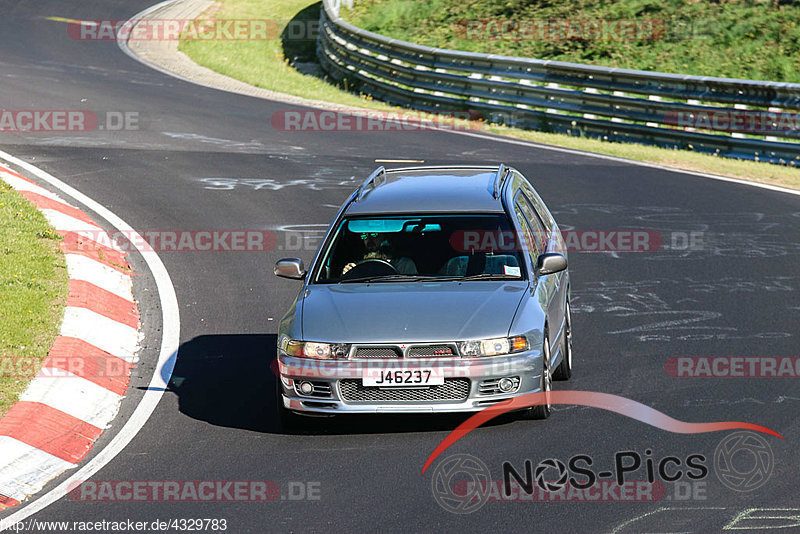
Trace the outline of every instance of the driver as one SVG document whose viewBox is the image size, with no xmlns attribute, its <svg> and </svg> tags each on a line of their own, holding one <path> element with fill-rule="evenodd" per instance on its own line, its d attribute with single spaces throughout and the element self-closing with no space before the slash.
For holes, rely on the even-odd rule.
<svg viewBox="0 0 800 534">
<path fill-rule="evenodd" d="M 399 274 L 414 275 L 418 274 L 415 263 L 409 258 L 403 257 L 395 258 L 392 244 L 384 234 L 374 233 L 361 233 L 361 240 L 365 249 L 364 253 L 361 258 L 356 261 L 347 263 L 342 270 L 342 276 L 359 263 L 371 259 L 377 259 L 387 261 L 396 269 Z"/>
</svg>

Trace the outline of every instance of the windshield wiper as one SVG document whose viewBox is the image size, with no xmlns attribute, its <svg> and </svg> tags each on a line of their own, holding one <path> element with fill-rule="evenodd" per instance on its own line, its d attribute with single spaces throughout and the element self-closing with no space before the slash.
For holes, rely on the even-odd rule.
<svg viewBox="0 0 800 534">
<path fill-rule="evenodd" d="M 386 275 L 367 277 L 362 277 L 340 280 L 340 283 L 348 283 L 359 282 L 363 283 L 378 282 L 410 282 L 436 280 L 438 278 L 418 275 L 392 274 L 390 275 Z"/>
<path fill-rule="evenodd" d="M 522 280 L 520 276 L 500 274 L 483 273 L 469 276 L 447 275 L 436 275 L 432 276 L 399 274 L 385 275 L 370 277 L 362 277 L 342 280 L 338 283 L 361 283 L 384 282 L 430 282 L 453 281 L 492 280 Z"/>
<path fill-rule="evenodd" d="M 497 274 L 489 273 L 481 273 L 473 275 L 458 278 L 458 280 L 521 280 L 523 279 L 518 275 Z"/>
</svg>

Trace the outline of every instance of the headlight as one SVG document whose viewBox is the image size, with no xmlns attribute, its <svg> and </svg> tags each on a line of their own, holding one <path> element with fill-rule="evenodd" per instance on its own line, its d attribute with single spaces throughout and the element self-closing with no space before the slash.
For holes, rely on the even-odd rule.
<svg viewBox="0 0 800 534">
<path fill-rule="evenodd" d="M 348 355 L 350 346 L 343 344 L 334 344 L 315 342 L 306 342 L 284 338 L 280 347 L 283 353 L 290 356 L 318 359 L 330 359 L 343 358 Z"/>
<path fill-rule="evenodd" d="M 523 336 L 515 336 L 510 338 L 499 338 L 480 340 L 467 341 L 460 343 L 459 349 L 462 356 L 491 356 L 515 353 L 524 351 L 528 349 L 527 339 Z"/>
</svg>

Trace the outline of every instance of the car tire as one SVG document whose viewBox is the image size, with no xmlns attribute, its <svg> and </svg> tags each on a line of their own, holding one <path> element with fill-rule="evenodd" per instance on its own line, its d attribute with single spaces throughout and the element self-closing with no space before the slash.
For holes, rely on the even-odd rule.
<svg viewBox="0 0 800 534">
<path fill-rule="evenodd" d="M 540 376 L 540 389 L 546 393 L 547 400 L 546 404 L 542 404 L 530 407 L 523 414 L 524 419 L 541 420 L 549 418 L 551 411 L 551 407 L 549 399 L 549 394 L 552 389 L 552 378 L 549 367 L 550 353 L 550 345 L 548 332 L 546 328 L 544 332 L 543 351 L 543 371 Z"/>
<path fill-rule="evenodd" d="M 565 318 L 564 333 L 562 336 L 562 360 L 559 365 L 555 370 L 553 374 L 553 379 L 560 381 L 569 380 L 572 375 L 573 355 L 571 317 L 569 299 L 567 299 L 565 310 Z"/>
</svg>

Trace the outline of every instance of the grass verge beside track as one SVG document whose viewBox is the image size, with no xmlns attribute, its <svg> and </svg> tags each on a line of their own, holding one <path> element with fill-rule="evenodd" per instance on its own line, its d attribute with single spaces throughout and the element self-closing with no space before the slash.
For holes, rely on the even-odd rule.
<svg viewBox="0 0 800 534">
<path fill-rule="evenodd" d="M 313 40 L 284 40 L 277 38 L 270 40 L 190 40 L 181 42 L 179 48 L 198 64 L 258 87 L 311 99 L 364 108 L 396 112 L 397 108 L 343 90 L 321 78 L 315 59 Z M 478 131 L 504 135 L 541 143 L 587 151 L 694 171 L 709 173 L 786 187 L 800 190 L 800 169 L 756 162 L 732 160 L 688 151 L 666 149 L 641 145 L 606 142 L 599 140 L 482 124 Z M 236 19 L 266 19 L 278 21 L 282 31 L 292 19 L 318 20 L 320 3 L 306 0 L 221 0 L 199 18 Z"/>
<path fill-rule="evenodd" d="M 710 0 L 564 0 L 557 2 L 457 0 L 356 0 L 352 10 L 342 9 L 342 15 L 356 26 L 393 38 L 430 46 L 478 52 L 591 64 L 611 67 L 724 77 L 800 83 L 800 3 L 795 1 L 749 0 L 714 1 Z"/>
<path fill-rule="evenodd" d="M 0 180 L 0 417 L 10 408 L 37 372 L 59 331 L 67 291 L 68 279 L 64 257 L 58 246 L 60 237 L 37 209 L 16 191 Z"/>
</svg>

